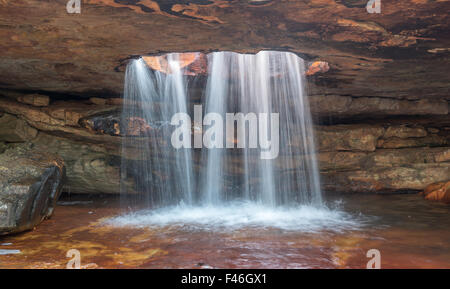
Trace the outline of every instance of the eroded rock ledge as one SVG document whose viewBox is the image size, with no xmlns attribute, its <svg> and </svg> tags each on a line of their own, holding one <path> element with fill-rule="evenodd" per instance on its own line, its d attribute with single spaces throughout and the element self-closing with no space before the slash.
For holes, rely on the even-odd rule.
<svg viewBox="0 0 450 289">
<path fill-rule="evenodd" d="M 319 162 L 324 190 L 335 192 L 383 192 L 403 190 L 422 190 L 429 184 L 448 180 L 450 164 L 450 122 L 444 109 L 437 111 L 442 115 L 433 120 L 432 114 L 436 112 L 433 107 L 424 118 L 388 118 L 381 120 L 366 119 L 357 124 L 315 125 Z M 0 151 L 24 142 L 31 143 L 35 151 L 57 154 L 64 160 L 67 171 L 67 181 L 63 190 L 80 193 L 119 193 L 121 147 L 123 135 L 128 127 L 124 128 L 120 121 L 121 101 L 112 99 L 101 101 L 53 101 L 49 106 L 41 107 L 21 103 L 13 99 L 0 97 Z M 128 159 L 137 159 L 140 145 L 147 145 L 145 138 L 141 138 L 135 145 L 136 153 L 131 150 Z M 132 193 L 135 181 L 130 179 L 128 185 Z M 301 141 L 294 138 L 291 145 L 297 145 Z M 139 130 L 135 127 L 136 136 L 139 140 Z M 283 168 L 288 174 L 290 168 Z M 421 107 L 423 111 L 427 108 Z"/>
<path fill-rule="evenodd" d="M 221 50 L 252 53 L 265 49 L 286 50 L 296 53 L 309 61 L 323 61 L 329 63 L 330 71 L 323 75 L 315 75 L 310 89 L 312 95 L 327 95 L 405 99 L 448 99 L 448 76 L 450 47 L 448 1 L 420 0 L 386 1 L 382 2 L 382 14 L 368 14 L 366 9 L 367 0 L 254 1 L 250 0 L 234 1 L 212 0 L 203 1 L 163 0 L 129 1 L 107 0 L 95 0 L 83 1 L 81 14 L 68 14 L 66 10 L 67 1 L 3 0 L 0 4 L 0 28 L 2 57 L 0 61 L 0 89 L 55 92 L 61 95 L 108 96 L 119 96 L 123 90 L 123 79 L 126 60 L 139 55 L 159 54 L 165 52 L 207 52 Z"/>
</svg>

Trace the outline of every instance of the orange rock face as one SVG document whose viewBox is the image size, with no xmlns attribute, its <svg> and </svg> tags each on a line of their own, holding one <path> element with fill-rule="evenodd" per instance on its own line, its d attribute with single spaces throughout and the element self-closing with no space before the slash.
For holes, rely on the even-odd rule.
<svg viewBox="0 0 450 289">
<path fill-rule="evenodd" d="M 306 73 L 307 76 L 313 75 L 317 73 L 324 73 L 328 71 L 330 67 L 329 66 L 327 62 L 319 61 L 314 61 L 309 67 Z"/>
<path fill-rule="evenodd" d="M 178 57 L 178 61 L 179 69 L 183 69 L 183 74 L 188 75 L 193 75 L 202 74 L 206 73 L 207 64 L 205 55 L 201 53 L 181 53 L 177 55 Z M 168 74 L 172 73 L 173 68 L 170 64 L 167 55 L 162 55 L 160 56 L 144 56 L 143 58 L 146 63 L 151 69 L 159 71 Z"/>
<path fill-rule="evenodd" d="M 429 185 L 429 186 L 425 188 L 425 190 L 420 194 L 424 195 L 425 199 L 429 200 L 440 201 L 445 203 L 450 204 L 450 181 L 446 181 L 448 182 L 441 182 Z"/>
</svg>

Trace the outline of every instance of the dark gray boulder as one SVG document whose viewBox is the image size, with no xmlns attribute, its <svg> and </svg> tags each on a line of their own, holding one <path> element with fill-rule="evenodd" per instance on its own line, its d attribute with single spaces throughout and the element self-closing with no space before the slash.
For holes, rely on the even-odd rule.
<svg viewBox="0 0 450 289">
<path fill-rule="evenodd" d="M 7 150 L 0 155 L 0 235 L 10 234 L 32 229 L 44 220 L 52 215 L 57 200 L 62 189 L 65 176 L 65 171 L 64 162 L 58 156 L 47 153 L 33 151 L 30 145 L 24 144 Z"/>
</svg>

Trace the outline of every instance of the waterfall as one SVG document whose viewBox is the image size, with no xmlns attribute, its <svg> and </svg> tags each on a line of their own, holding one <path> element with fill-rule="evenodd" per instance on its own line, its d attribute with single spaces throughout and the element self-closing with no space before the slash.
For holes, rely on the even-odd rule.
<svg viewBox="0 0 450 289">
<path fill-rule="evenodd" d="M 322 202 L 318 169 L 314 148 L 314 137 L 308 101 L 304 88 L 304 61 L 293 53 L 272 51 L 262 51 L 255 55 L 226 52 L 215 52 L 207 55 L 207 79 L 202 84 L 203 94 L 197 104 L 190 93 L 188 75 L 180 63 L 180 54 L 174 53 L 165 55 L 169 69 L 160 71 L 152 69 L 141 59 L 132 61 L 127 67 L 124 94 L 124 106 L 122 116 L 122 126 L 132 127 L 132 120 L 141 119 L 152 127 L 138 136 L 128 135 L 123 138 L 121 171 L 124 194 L 129 195 L 133 192 L 144 197 L 150 204 L 167 205 L 182 202 L 190 204 L 217 205 L 237 200 L 253 202 L 270 207 L 300 204 L 320 206 Z M 175 129 L 170 124 L 171 117 L 176 113 L 182 112 L 192 115 L 191 104 L 202 105 L 204 118 L 199 130 L 203 135 L 203 144 L 201 149 L 182 148 L 177 150 L 170 146 L 171 133 Z M 275 158 L 263 158 L 262 154 L 268 154 L 268 144 L 274 145 L 277 139 L 277 153 Z M 223 139 L 211 134 L 212 126 L 225 132 Z M 241 124 L 236 117 L 239 112 L 243 117 Z M 278 123 L 272 120 L 272 114 L 277 114 Z M 134 184 L 130 190 L 130 182 Z"/>
<path fill-rule="evenodd" d="M 304 89 L 304 61 L 293 53 L 270 51 L 262 51 L 255 55 L 221 52 L 211 53 L 208 58 L 209 66 L 206 93 L 206 112 L 220 113 L 225 120 L 225 113 L 230 112 L 247 114 L 252 113 L 259 115 L 263 113 L 269 114 L 275 112 L 280 115 L 279 134 L 280 155 L 274 159 L 261 159 L 259 151 L 246 145 L 237 153 L 242 162 L 244 173 L 233 182 L 240 190 L 242 198 L 259 202 L 271 206 L 297 203 L 306 204 L 321 204 L 321 198 L 318 168 L 314 153 L 314 136 L 308 102 Z M 207 185 L 203 187 L 202 194 L 214 202 L 226 199 L 235 194 L 223 183 L 223 170 L 230 163 L 229 159 L 237 154 L 233 150 L 225 149 L 202 150 L 207 161 L 204 175 Z M 246 127 L 246 136 L 245 140 L 248 144 L 249 127 Z M 259 133 L 265 133 L 259 128 Z M 265 120 L 260 118 L 259 123 Z"/>
<path fill-rule="evenodd" d="M 170 137 L 172 130 L 170 123 L 171 118 L 175 113 L 182 112 L 187 113 L 187 101 L 188 97 L 187 86 L 182 69 L 179 65 L 180 54 L 172 53 L 167 56 L 167 65 L 172 73 L 166 73 L 150 69 L 142 58 L 130 62 L 126 70 L 124 90 L 124 101 L 121 120 L 121 130 L 124 135 L 122 145 L 121 182 L 121 196 L 127 197 L 136 194 L 140 196 L 139 203 L 143 202 L 150 206 L 159 205 L 168 205 L 182 201 L 189 204 L 193 201 L 194 181 L 191 150 L 176 150 L 170 146 Z M 129 181 L 130 177 L 134 183 L 134 187 L 130 188 Z"/>
</svg>

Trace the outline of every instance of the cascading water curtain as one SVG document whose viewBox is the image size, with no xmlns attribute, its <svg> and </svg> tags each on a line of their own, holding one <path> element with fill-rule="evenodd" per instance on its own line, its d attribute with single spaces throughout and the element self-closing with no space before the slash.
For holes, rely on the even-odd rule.
<svg viewBox="0 0 450 289">
<path fill-rule="evenodd" d="M 308 100 L 304 90 L 304 61 L 294 54 L 286 52 L 262 51 L 255 55 L 240 54 L 231 52 L 215 52 L 207 55 L 208 64 L 207 79 L 203 86 L 203 97 L 198 105 L 203 105 L 203 124 L 200 129 L 204 135 L 208 135 L 208 128 L 217 124 L 210 117 L 219 114 L 224 121 L 221 125 L 227 139 L 242 134 L 245 141 L 237 148 L 227 148 L 225 139 L 213 141 L 210 146 L 199 149 L 174 149 L 170 144 L 171 133 L 175 128 L 170 125 L 171 117 L 177 112 L 194 113 L 187 108 L 192 101 L 188 92 L 187 78 L 180 64 L 180 54 L 166 54 L 167 69 L 163 71 L 151 70 L 142 59 L 132 61 L 127 67 L 125 85 L 122 123 L 128 132 L 123 141 L 122 176 L 122 193 L 127 194 L 140 194 L 147 201 L 143 204 L 166 205 L 182 202 L 190 204 L 217 205 L 236 200 L 257 202 L 269 206 L 301 204 L 318 205 L 322 203 L 317 162 L 315 156 L 314 136 Z M 243 113 L 246 123 L 244 131 L 236 129 L 236 135 L 226 135 L 225 121 L 227 113 Z M 277 156 L 271 159 L 261 158 L 261 146 L 266 138 L 275 141 L 274 131 L 279 135 Z M 273 113 L 279 114 L 279 130 L 271 130 L 277 125 L 267 116 Z M 262 124 L 267 124 L 268 130 L 264 130 Z M 255 140 L 260 146 L 255 148 Z"/>
<path fill-rule="evenodd" d="M 314 135 L 308 101 L 304 88 L 304 61 L 293 53 L 272 51 L 262 51 L 255 55 L 241 54 L 230 52 L 217 52 L 209 54 L 209 73 L 205 100 L 207 113 L 220 113 L 225 120 L 225 113 L 255 113 L 258 117 L 258 126 L 269 119 L 262 118 L 261 113 L 278 113 L 280 121 L 279 126 L 279 156 L 273 159 L 260 159 L 260 149 L 249 148 L 249 126 L 246 127 L 246 146 L 241 149 L 202 149 L 203 159 L 206 164 L 201 182 L 206 184 L 202 190 L 202 194 L 208 202 L 216 203 L 238 197 L 242 199 L 255 201 L 271 206 L 297 204 L 307 204 L 320 205 L 322 202 L 318 169 L 315 153 Z M 231 182 L 228 176 L 233 176 Z M 259 129 L 258 134 L 264 133 Z"/>
<path fill-rule="evenodd" d="M 132 200 L 147 206 L 166 205 L 181 202 L 191 203 L 194 189 L 194 178 L 192 172 L 192 159 L 190 150 L 175 150 L 170 143 L 170 137 L 173 129 L 170 123 L 172 115 L 179 112 L 187 112 L 187 87 L 182 69 L 179 65 L 180 54 L 175 53 L 167 55 L 167 63 L 170 74 L 150 69 L 142 58 L 130 62 L 126 70 L 124 94 L 124 102 L 121 122 L 125 136 L 122 143 L 121 190 L 121 195 L 125 197 L 130 196 Z"/>
</svg>

